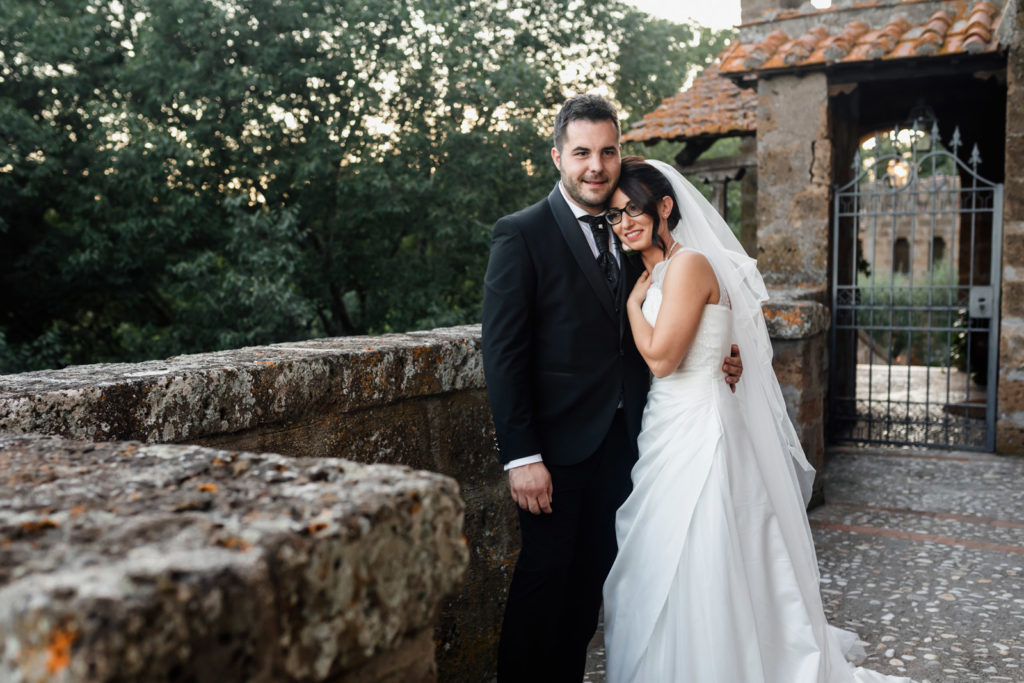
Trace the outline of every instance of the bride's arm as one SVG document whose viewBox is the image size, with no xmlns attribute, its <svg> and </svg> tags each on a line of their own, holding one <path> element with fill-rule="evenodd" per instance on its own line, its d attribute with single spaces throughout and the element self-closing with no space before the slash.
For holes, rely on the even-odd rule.
<svg viewBox="0 0 1024 683">
<path fill-rule="evenodd" d="M 655 377 L 667 376 L 677 368 L 685 356 L 695 336 L 705 306 L 717 292 L 718 288 L 714 272 L 705 257 L 698 252 L 684 251 L 673 258 L 669 265 L 662 287 L 663 298 L 655 326 L 651 326 L 644 318 L 641 309 L 650 281 L 649 273 L 645 273 L 627 300 L 627 313 L 636 345 Z"/>
</svg>

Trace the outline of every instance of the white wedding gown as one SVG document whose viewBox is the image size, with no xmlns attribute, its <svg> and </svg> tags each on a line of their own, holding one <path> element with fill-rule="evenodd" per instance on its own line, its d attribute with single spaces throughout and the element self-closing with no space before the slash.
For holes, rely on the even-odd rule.
<svg viewBox="0 0 1024 683">
<path fill-rule="evenodd" d="M 608 683 L 808 683 L 908 681 L 853 667 L 842 654 L 856 642 L 855 635 L 828 627 L 822 608 L 812 540 L 801 500 L 793 506 L 774 506 L 756 462 L 749 454 L 757 445 L 756 435 L 749 435 L 738 398 L 723 381 L 722 360 L 729 352 L 732 318 L 724 291 L 721 305 L 706 305 L 695 339 L 684 361 L 674 373 L 652 381 L 639 438 L 639 459 L 632 472 L 633 492 L 616 514 L 618 555 L 604 586 L 605 633 Z M 661 288 L 667 262 L 656 265 L 642 313 L 653 326 L 661 303 Z"/>
</svg>

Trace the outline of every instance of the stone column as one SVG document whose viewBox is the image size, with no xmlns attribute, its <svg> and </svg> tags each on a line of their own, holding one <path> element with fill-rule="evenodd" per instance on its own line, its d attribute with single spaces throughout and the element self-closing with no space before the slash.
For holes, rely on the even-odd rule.
<svg viewBox="0 0 1024 683">
<path fill-rule="evenodd" d="M 712 182 L 712 198 L 711 203 L 722 218 L 727 220 L 727 192 L 728 180 L 724 179 L 719 179 Z"/>
<path fill-rule="evenodd" d="M 758 180 L 756 165 L 748 168 L 741 181 L 741 228 L 740 241 L 747 253 L 753 257 L 757 257 L 757 202 Z M 756 158 L 756 138 L 752 136 L 746 136 L 740 144 L 740 153 Z"/>
<path fill-rule="evenodd" d="M 1024 45 L 1024 12 L 1017 11 L 1007 62 L 1007 100 L 1003 228 L 1001 324 L 1000 330 L 997 441 L 997 450 L 1003 452 L 1024 453 Z"/>
<path fill-rule="evenodd" d="M 823 301 L 827 286 L 831 144 L 828 134 L 828 93 L 826 76 L 820 72 L 803 76 L 785 76 L 760 80 L 757 131 L 758 168 L 758 235 L 759 267 L 770 287 L 804 291 L 798 298 L 809 298 Z"/>
<path fill-rule="evenodd" d="M 829 219 L 832 149 L 828 133 L 828 86 L 825 74 L 817 73 L 801 76 L 782 76 L 758 81 L 757 166 L 757 263 L 771 291 L 771 302 L 764 312 L 776 350 L 775 367 L 796 428 L 809 461 L 819 469 L 824 463 L 825 388 L 827 384 L 827 319 Z M 820 501 L 820 478 L 816 484 L 816 499 Z"/>
<path fill-rule="evenodd" d="M 773 368 L 778 378 L 789 416 L 795 427 L 808 460 L 820 474 L 824 465 L 824 420 L 828 365 L 827 340 L 828 321 L 825 307 L 816 302 L 780 300 L 769 302 L 764 308 L 764 315 L 773 346 Z M 824 502 L 822 477 L 818 476 L 815 480 L 811 506 Z"/>
</svg>

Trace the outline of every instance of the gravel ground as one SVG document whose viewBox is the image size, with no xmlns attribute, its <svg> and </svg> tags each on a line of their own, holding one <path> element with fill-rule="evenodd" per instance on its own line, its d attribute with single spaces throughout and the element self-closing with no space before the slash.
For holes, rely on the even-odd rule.
<svg viewBox="0 0 1024 683">
<path fill-rule="evenodd" d="M 928 450 L 838 447 L 830 449 L 826 475 L 825 504 L 809 513 L 821 572 L 822 595 L 830 623 L 858 632 L 869 654 L 863 666 L 885 673 L 908 676 L 922 683 L 982 681 L 1024 681 L 1024 457 Z M 590 646 L 586 682 L 604 683 L 604 648 L 600 630 Z"/>
</svg>

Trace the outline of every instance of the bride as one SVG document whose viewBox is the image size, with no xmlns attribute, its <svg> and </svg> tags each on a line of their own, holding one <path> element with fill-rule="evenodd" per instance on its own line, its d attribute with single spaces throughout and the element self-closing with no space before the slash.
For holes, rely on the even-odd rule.
<svg viewBox="0 0 1024 683">
<path fill-rule="evenodd" d="M 624 247 L 638 252 L 646 268 L 627 300 L 627 312 L 636 344 L 654 375 L 638 441 L 640 457 L 632 472 L 633 492 L 616 514 L 618 555 L 604 586 L 605 634 L 609 682 L 780 683 L 867 681 L 906 681 L 851 666 L 843 655 L 856 644 L 856 635 L 827 626 L 819 593 L 817 564 L 805 511 L 814 474 L 801 449 L 771 366 L 771 345 L 759 305 L 768 298 L 762 278 L 723 220 L 679 173 L 663 162 L 624 157 L 620 179 L 606 216 Z M 740 389 L 733 395 L 721 380 L 720 360 L 735 342 L 744 350 L 745 370 Z"/>
</svg>

